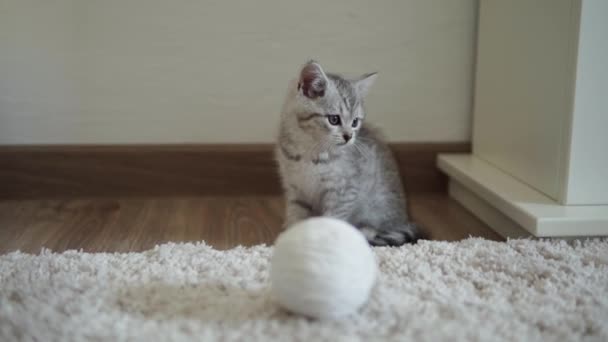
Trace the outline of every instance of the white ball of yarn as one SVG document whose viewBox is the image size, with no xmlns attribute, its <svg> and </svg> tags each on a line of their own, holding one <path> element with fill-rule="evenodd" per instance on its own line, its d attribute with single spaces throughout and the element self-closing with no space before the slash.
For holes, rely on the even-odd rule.
<svg viewBox="0 0 608 342">
<path fill-rule="evenodd" d="M 281 234 L 276 241 L 272 258 L 270 276 L 272 292 L 279 304 L 290 311 L 315 318 L 326 319 L 338 318 L 353 313 L 367 302 L 376 280 L 377 266 L 374 254 L 362 233 L 346 222 L 336 219 L 324 217 L 317 217 L 298 222 Z"/>
</svg>

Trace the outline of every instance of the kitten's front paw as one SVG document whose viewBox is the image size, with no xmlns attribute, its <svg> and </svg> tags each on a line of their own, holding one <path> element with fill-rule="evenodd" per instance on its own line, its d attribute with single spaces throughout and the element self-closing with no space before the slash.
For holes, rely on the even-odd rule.
<svg viewBox="0 0 608 342">
<path fill-rule="evenodd" d="M 375 238 L 377 234 L 377 230 L 373 228 L 369 227 L 362 227 L 358 229 L 360 230 L 360 231 L 370 243 L 371 245 L 371 241 Z"/>
<path fill-rule="evenodd" d="M 377 229 L 368 227 L 364 227 L 360 229 L 368 241 L 371 246 L 400 246 L 407 243 L 416 243 L 419 238 L 418 233 L 418 229 L 414 224 L 408 223 L 407 225 L 396 227 L 392 229 Z"/>
</svg>

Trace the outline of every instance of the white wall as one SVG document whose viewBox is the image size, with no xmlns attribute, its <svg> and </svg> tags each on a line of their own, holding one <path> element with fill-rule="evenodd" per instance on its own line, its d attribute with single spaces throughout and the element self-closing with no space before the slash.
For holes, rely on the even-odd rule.
<svg viewBox="0 0 608 342">
<path fill-rule="evenodd" d="M 310 57 L 318 58 L 328 70 L 347 73 L 380 72 L 380 77 L 368 101 L 370 119 L 381 125 L 392 141 L 469 141 L 476 9 L 476 0 L 388 0 L 296 1 L 274 0 L 247 1 L 73 0 L 0 0 L 0 144 L 55 143 L 160 143 L 269 142 L 273 140 L 278 113 L 289 78 L 294 77 L 299 66 Z"/>
</svg>

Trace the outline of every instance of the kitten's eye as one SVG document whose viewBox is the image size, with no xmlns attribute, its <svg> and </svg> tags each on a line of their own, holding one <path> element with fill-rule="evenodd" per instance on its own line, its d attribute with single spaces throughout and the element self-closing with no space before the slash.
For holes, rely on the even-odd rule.
<svg viewBox="0 0 608 342">
<path fill-rule="evenodd" d="M 328 122 L 332 125 L 339 125 L 341 121 L 339 115 L 327 115 Z"/>
<path fill-rule="evenodd" d="M 359 119 L 357 118 L 356 117 L 353 121 L 351 126 L 354 128 L 358 126 L 359 122 Z"/>
</svg>

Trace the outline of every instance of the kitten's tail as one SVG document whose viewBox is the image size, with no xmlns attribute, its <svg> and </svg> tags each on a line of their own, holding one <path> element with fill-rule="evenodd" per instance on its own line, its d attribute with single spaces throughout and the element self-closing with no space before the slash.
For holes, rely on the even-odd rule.
<svg viewBox="0 0 608 342">
<path fill-rule="evenodd" d="M 373 231 L 371 235 L 369 231 L 365 234 L 370 245 L 375 246 L 400 246 L 407 243 L 414 244 L 422 237 L 419 226 L 410 222 L 392 226 L 385 228 L 381 228 Z"/>
</svg>

